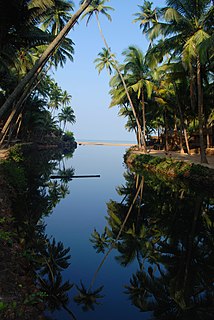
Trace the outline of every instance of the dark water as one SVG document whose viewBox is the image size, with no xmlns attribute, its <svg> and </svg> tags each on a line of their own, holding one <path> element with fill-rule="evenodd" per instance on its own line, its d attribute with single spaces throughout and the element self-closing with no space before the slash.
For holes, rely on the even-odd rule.
<svg viewBox="0 0 214 320">
<path fill-rule="evenodd" d="M 124 147 L 88 146 L 81 146 L 76 150 L 72 159 L 66 161 L 65 167 L 73 166 L 76 175 L 83 174 L 100 174 L 101 178 L 73 179 L 69 184 L 70 194 L 57 205 L 50 217 L 46 219 L 46 232 L 71 249 L 71 265 L 63 274 L 64 279 L 68 279 L 79 287 L 81 282 L 86 290 L 90 293 L 103 286 L 102 290 L 99 294 L 105 296 L 96 300 L 99 304 L 93 304 L 88 306 L 89 311 L 83 311 L 84 304 L 76 305 L 72 297 L 79 295 L 76 287 L 72 288 L 70 294 L 70 306 L 77 319 L 126 319 L 153 319 L 155 313 L 155 319 L 192 319 L 193 315 L 197 319 L 213 319 L 213 224 L 214 200 L 212 192 L 198 190 L 179 181 L 173 183 L 162 177 L 152 176 L 145 172 L 138 176 L 134 173 L 130 173 L 123 164 Z M 91 287 L 91 283 L 96 271 L 107 251 L 98 254 L 89 240 L 95 228 L 101 236 L 106 225 L 110 234 L 109 241 L 115 240 L 132 202 L 143 175 L 144 182 L 140 193 L 115 248 L 109 254 L 100 269 Z M 54 314 L 57 319 L 70 319 L 64 310 Z"/>
<path fill-rule="evenodd" d="M 180 180 L 170 180 L 164 176 L 155 175 L 144 171 L 138 172 L 130 171 L 123 162 L 123 156 L 127 147 L 99 146 L 78 146 L 74 153 L 63 157 L 59 155 L 33 155 L 22 162 L 7 165 L 5 169 L 18 192 L 14 205 L 14 217 L 21 243 L 24 249 L 24 255 L 29 261 L 27 272 L 31 271 L 39 290 L 36 296 L 30 294 L 26 303 L 31 305 L 37 303 L 41 297 L 46 303 L 45 319 L 54 320 L 83 319 L 92 320 L 141 320 L 149 319 L 168 320 L 178 319 L 187 320 L 213 320 L 214 302 L 213 278 L 214 272 L 214 240 L 213 236 L 214 226 L 214 190 L 203 190 Z M 53 175 L 66 175 L 101 175 L 95 178 L 51 179 Z M 7 285 L 7 291 L 13 290 L 14 282 L 12 279 Z M 25 319 L 19 317 L 10 319 Z"/>
<path fill-rule="evenodd" d="M 121 198 L 116 191 L 116 187 L 125 183 L 124 173 L 123 156 L 126 147 L 90 146 L 79 146 L 75 152 L 73 158 L 66 161 L 66 167 L 72 166 L 75 170 L 75 175 L 92 174 L 100 174 L 100 178 L 73 179 L 69 184 L 70 194 L 58 204 L 51 216 L 45 220 L 47 225 L 46 230 L 49 235 L 53 235 L 57 241 L 62 241 L 66 247 L 71 247 L 71 265 L 64 273 L 64 277 L 79 286 L 81 280 L 87 289 L 89 287 L 95 272 L 104 256 L 102 253 L 97 254 L 90 241 L 91 235 L 95 227 L 98 232 L 102 232 L 106 224 L 107 208 L 106 203 L 111 199 L 120 202 Z M 115 261 L 115 252 L 112 251 L 101 268 L 98 274 L 92 290 L 104 285 L 101 295 L 105 295 L 103 299 L 98 299 L 99 305 L 95 306 L 95 311 L 85 312 L 71 300 L 71 307 L 77 319 L 130 319 L 134 317 L 136 319 L 148 319 L 135 309 L 127 298 L 129 297 L 122 292 L 125 291 L 124 285 L 127 284 L 132 273 L 137 267 L 136 262 L 126 268 L 121 267 L 119 263 Z M 68 315 L 64 312 L 59 312 L 57 319 L 70 319 Z M 71 296 L 75 296 L 78 292 L 75 288 L 71 290 Z"/>
</svg>

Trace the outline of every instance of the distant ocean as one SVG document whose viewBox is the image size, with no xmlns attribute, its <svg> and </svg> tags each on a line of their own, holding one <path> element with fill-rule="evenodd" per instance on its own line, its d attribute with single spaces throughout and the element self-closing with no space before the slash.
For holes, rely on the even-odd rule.
<svg viewBox="0 0 214 320">
<path fill-rule="evenodd" d="M 77 139 L 76 137 L 76 141 L 87 142 L 92 142 L 103 143 L 101 142 L 105 143 L 120 144 L 136 144 L 136 141 L 130 140 L 106 140 L 102 139 L 104 140 L 90 139 Z"/>
</svg>

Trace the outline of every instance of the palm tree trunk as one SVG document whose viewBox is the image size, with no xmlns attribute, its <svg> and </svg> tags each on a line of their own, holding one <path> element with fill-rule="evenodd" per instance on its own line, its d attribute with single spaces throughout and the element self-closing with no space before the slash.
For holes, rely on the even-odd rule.
<svg viewBox="0 0 214 320">
<path fill-rule="evenodd" d="M 45 64 L 49 58 L 54 52 L 55 50 L 63 40 L 68 33 L 77 21 L 80 16 L 84 11 L 90 4 L 93 0 L 85 0 L 84 2 L 68 22 L 65 26 L 55 38 L 49 45 L 42 55 L 38 60 L 33 67 L 27 74 L 20 82 L 9 97 L 7 99 L 0 109 L 0 119 L 4 113 L 9 109 L 20 95 L 21 93 L 29 82 L 34 76 L 37 72 L 40 67 L 45 65 Z"/>
<path fill-rule="evenodd" d="M 138 134 L 136 128 L 135 124 L 134 126 L 134 121 L 132 116 L 130 113 L 130 119 L 132 123 L 134 131 L 135 131 L 135 134 L 138 142 Z M 124 103 L 123 105 L 126 110 L 128 115 L 128 109 L 126 105 Z"/>
<path fill-rule="evenodd" d="M 205 149 L 203 134 L 203 93 L 201 75 L 201 66 L 199 57 L 197 55 L 197 78 L 198 104 L 198 111 L 199 129 L 200 148 L 201 162 L 202 163 L 208 163 L 206 156 Z"/>
<path fill-rule="evenodd" d="M 183 129 L 185 141 L 186 146 L 187 150 L 188 155 L 190 152 L 188 139 L 186 127 L 184 120 L 182 111 L 180 101 L 178 95 L 177 87 L 174 81 L 173 84 L 175 90 L 176 102 L 178 106 L 180 117 L 181 127 L 180 131 L 181 130 Z M 181 133 L 181 138 L 180 145 L 182 145 L 181 149 L 182 147 L 183 149 L 182 139 L 182 135 Z"/>
<path fill-rule="evenodd" d="M 117 61 L 116 61 L 111 53 L 111 51 L 103 34 L 102 29 L 100 25 L 98 14 L 96 11 L 96 17 L 98 25 L 99 30 L 104 43 L 114 63 L 114 66 L 119 75 L 122 82 L 129 102 L 135 119 L 137 124 L 138 129 L 138 133 L 140 136 L 139 142 L 138 140 L 138 146 L 140 150 L 143 146 L 143 151 L 146 152 L 146 144 L 145 137 L 142 132 L 141 126 L 138 119 L 136 112 L 127 87 L 123 76 L 118 66 Z"/>
<path fill-rule="evenodd" d="M 28 84 L 25 89 L 21 96 L 16 104 L 14 103 L 15 106 L 12 109 L 0 133 L 0 147 L 4 142 L 8 132 L 10 129 L 10 127 L 13 127 L 13 123 L 15 122 L 18 117 L 20 112 L 21 112 L 23 103 L 24 103 L 30 94 L 31 90 L 33 86 L 34 80 L 37 78 L 38 72 L 37 72 Z M 13 132 L 12 128 L 11 129 Z"/>
<path fill-rule="evenodd" d="M 142 104 L 142 112 L 143 128 L 143 136 L 146 137 L 146 123 L 145 108 L 145 101 L 143 89 L 142 88 L 142 93 L 141 98 L 142 96 L 142 102 L 141 100 Z"/>
</svg>

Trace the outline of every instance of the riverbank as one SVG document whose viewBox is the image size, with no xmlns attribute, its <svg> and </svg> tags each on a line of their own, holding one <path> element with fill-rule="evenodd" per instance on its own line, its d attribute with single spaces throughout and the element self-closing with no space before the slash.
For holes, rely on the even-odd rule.
<svg viewBox="0 0 214 320">
<path fill-rule="evenodd" d="M 182 155 L 175 152 L 171 152 L 167 153 L 159 151 L 155 151 L 148 154 L 144 154 L 141 152 L 134 150 L 130 148 L 124 156 L 124 160 L 129 167 L 135 171 L 140 173 L 141 171 L 145 169 L 151 172 L 167 176 L 171 178 L 179 178 L 187 180 L 196 184 L 203 187 L 214 188 L 214 171 L 213 156 L 208 157 L 211 163 L 209 164 L 200 164 L 200 157 L 196 155 L 192 156 L 186 155 Z"/>
<path fill-rule="evenodd" d="M 171 158 L 180 161 L 188 162 L 205 166 L 211 169 L 214 169 L 214 155 L 207 155 L 208 164 L 201 164 L 200 155 L 201 154 L 193 154 L 189 155 L 185 153 L 183 154 L 177 151 L 171 151 L 167 153 L 163 150 L 150 150 L 149 153 L 150 155 L 163 158 Z M 143 154 L 143 152 L 139 151 L 133 151 L 133 153 L 138 154 Z"/>
</svg>

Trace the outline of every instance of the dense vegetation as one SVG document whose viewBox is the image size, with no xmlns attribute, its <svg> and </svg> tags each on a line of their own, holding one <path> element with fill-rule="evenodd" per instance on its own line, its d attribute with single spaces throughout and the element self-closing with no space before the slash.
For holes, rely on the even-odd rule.
<svg viewBox="0 0 214 320">
<path fill-rule="evenodd" d="M 139 6 L 134 22 L 139 23 L 144 36 L 148 38 L 150 42 L 147 52 L 143 53 L 142 49 L 135 46 L 129 46 L 123 52 L 124 62 L 119 64 L 103 36 L 105 47 L 95 60 L 96 66 L 99 72 L 105 67 L 110 75 L 116 71 L 110 82 L 111 106 L 120 106 L 119 115 L 127 117 L 127 130 L 135 130 L 138 142 L 138 146 L 146 151 L 146 141 L 149 135 L 155 131 L 162 134 L 165 149 L 174 148 L 189 152 L 189 138 L 193 137 L 200 150 L 202 162 L 207 162 L 205 148 L 213 145 L 213 135 L 212 131 L 213 123 L 213 32 L 214 13 L 213 2 L 208 0 L 194 1 L 175 1 L 167 0 L 165 8 L 153 8 L 153 2 L 145 1 Z M 107 1 L 94 1 L 93 5 L 89 6 L 86 10 L 90 18 L 93 12 L 103 14 L 110 18 L 107 12 L 111 8 L 103 4 Z"/>
<path fill-rule="evenodd" d="M 69 266 L 69 248 L 64 248 L 63 243 L 52 238 L 48 238 L 45 231 L 44 217 L 50 215 L 54 207 L 69 193 L 68 182 L 68 175 L 72 176 L 75 173 L 72 167 L 65 169 L 65 164 L 60 149 L 46 150 L 42 152 L 37 150 L 30 150 L 24 145 L 17 145 L 10 148 L 8 159 L 1 162 L 0 171 L 0 197 L 1 201 L 0 206 L 0 244 L 2 249 L 0 255 L 0 264 L 1 274 L 0 281 L 1 285 L 0 318 L 10 320 L 47 319 L 43 314 L 45 308 L 52 311 L 57 309 L 64 308 L 71 312 L 66 306 L 69 300 L 67 292 L 71 289 L 72 285 L 69 281 L 64 281 L 62 277 L 62 271 Z M 61 175 L 62 179 L 52 180 L 50 177 L 53 173 Z M 72 157 L 73 149 L 65 157 Z"/>
<path fill-rule="evenodd" d="M 134 22 L 138 23 L 144 36 L 148 37 L 149 45 L 147 52 L 143 53 L 142 49 L 135 46 L 128 46 L 123 52 L 124 60 L 122 64 L 118 62 L 115 55 L 111 51 L 102 31 L 99 19 L 100 13 L 111 21 L 111 15 L 107 12 L 113 9 L 105 4 L 110 0 L 81 0 L 79 9 L 73 15 L 74 4 L 72 0 L 17 0 L 1 1 L 0 38 L 0 144 L 4 145 L 15 139 L 46 141 L 50 137 L 62 135 L 62 129 L 58 128 L 61 122 L 64 130 L 67 122 L 74 122 L 75 118 L 71 104 L 71 95 L 61 89 L 48 73 L 53 68 L 63 67 L 67 59 L 73 60 L 74 49 L 72 40 L 68 37 L 68 33 L 82 13 L 89 19 L 95 14 L 105 47 L 95 60 L 99 73 L 105 66 L 112 77 L 110 81 L 111 106 L 119 106 L 119 115 L 127 118 L 127 130 L 135 130 L 139 148 L 146 150 L 146 141 L 153 131 L 158 132 L 166 149 L 175 148 L 189 152 L 189 140 L 194 137 L 194 142 L 200 146 L 201 162 L 207 162 L 205 149 L 213 145 L 213 47 L 213 25 L 214 15 L 213 0 L 177 1 L 167 0 L 164 8 L 153 7 L 153 2 L 139 0 L 139 5 L 136 10 Z M 58 119 L 50 110 L 61 108 Z"/>
<path fill-rule="evenodd" d="M 50 75 L 51 68 L 63 67 L 67 59 L 72 60 L 74 51 L 73 42 L 70 38 L 66 37 L 67 33 L 76 22 L 80 14 L 91 1 L 86 1 L 75 14 L 71 15 L 74 5 L 72 1 L 62 0 L 34 0 L 16 1 L 11 0 L 7 1 L 1 1 L 0 32 L 0 100 L 1 105 L 0 110 L 0 146 L 9 145 L 13 140 L 30 141 L 36 141 L 44 143 L 55 142 L 62 138 L 67 122 L 75 123 L 75 116 L 71 104 L 71 95 L 66 91 L 62 90 Z M 59 110 L 58 116 L 54 115 L 54 110 Z M 64 128 L 59 128 L 61 123 Z"/>
<path fill-rule="evenodd" d="M 177 178 L 181 178 L 191 182 L 196 185 L 205 187 L 213 189 L 214 183 L 214 170 L 202 165 L 180 160 L 180 161 L 173 159 L 169 157 L 164 157 L 154 156 L 147 154 L 136 154 L 132 153 L 131 148 L 124 156 L 125 161 L 130 168 L 134 168 L 135 172 L 140 172 L 144 169 L 155 173 L 158 175 L 164 175 L 171 179 Z"/>
<path fill-rule="evenodd" d="M 125 183 L 117 187 L 117 192 L 121 197 L 121 201 L 110 200 L 107 204 L 106 226 L 100 233 L 96 228 L 90 237 L 96 252 L 105 254 L 104 261 L 112 247 L 115 251 L 115 259 L 123 268 L 133 265 L 135 270 L 130 277 L 129 281 L 124 286 L 123 293 L 127 294 L 132 305 L 142 312 L 147 313 L 148 318 L 161 320 L 170 319 L 203 319 L 210 320 L 213 316 L 213 289 L 212 268 L 213 260 L 212 253 L 213 243 L 212 239 L 213 231 L 213 193 L 202 193 L 201 188 L 191 187 L 182 180 L 172 181 L 164 175 L 155 175 L 143 169 L 131 171 L 127 170 L 124 175 Z M 86 298 L 84 303 L 88 304 Z"/>
</svg>

